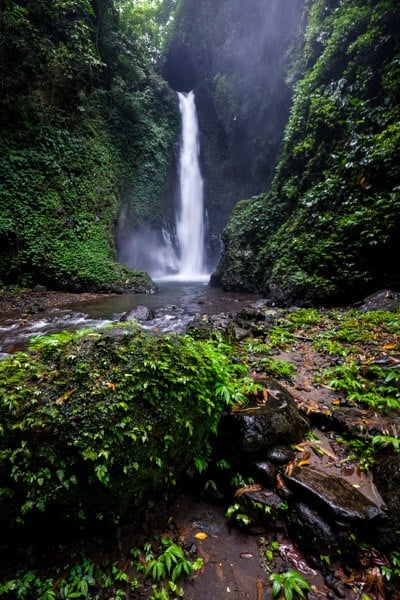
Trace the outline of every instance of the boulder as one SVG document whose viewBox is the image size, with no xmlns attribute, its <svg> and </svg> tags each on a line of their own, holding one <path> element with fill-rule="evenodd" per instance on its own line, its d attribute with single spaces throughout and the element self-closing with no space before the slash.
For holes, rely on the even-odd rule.
<svg viewBox="0 0 400 600">
<path fill-rule="evenodd" d="M 360 309 L 365 311 L 380 310 L 385 310 L 392 311 L 397 309 L 400 305 L 400 293 L 390 290 L 381 290 L 372 294 L 364 299 Z"/>
<path fill-rule="evenodd" d="M 381 514 L 380 508 L 365 496 L 356 488 L 345 480 L 345 478 L 318 471 L 305 466 L 294 468 L 290 475 L 284 475 L 287 486 L 294 491 L 297 497 L 309 502 L 314 507 L 318 507 L 322 512 L 327 514 L 335 520 L 348 522 L 357 521 L 369 521 L 377 517 Z"/>
<path fill-rule="evenodd" d="M 220 419 L 218 434 L 223 446 L 225 453 L 237 458 L 266 459 L 268 450 L 279 445 L 288 445 L 300 441 L 309 429 L 309 422 L 298 410 L 295 402 L 291 394 L 272 380 L 268 380 L 265 384 L 263 399 L 251 406 L 244 407 L 236 412 L 226 413 Z"/>
<path fill-rule="evenodd" d="M 125 313 L 120 319 L 121 322 L 131 321 L 132 320 L 136 320 L 140 322 L 144 322 L 154 319 L 154 313 L 151 308 L 143 305 L 139 305 L 134 307 Z"/>
</svg>

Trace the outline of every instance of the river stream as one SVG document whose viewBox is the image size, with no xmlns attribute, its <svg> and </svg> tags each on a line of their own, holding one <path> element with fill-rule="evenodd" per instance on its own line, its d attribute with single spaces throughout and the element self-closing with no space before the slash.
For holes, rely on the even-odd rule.
<svg viewBox="0 0 400 600">
<path fill-rule="evenodd" d="M 159 290 L 153 294 L 126 294 L 101 297 L 95 300 L 76 303 L 62 308 L 55 308 L 19 318 L 8 318 L 0 320 L 0 357 L 12 352 L 26 348 L 29 339 L 34 336 L 55 333 L 65 330 L 74 331 L 83 328 L 100 327 L 110 323 L 119 321 L 126 312 L 138 306 L 147 306 L 153 313 L 155 317 L 141 324 L 144 330 L 162 332 L 183 332 L 187 324 L 198 314 L 214 314 L 222 312 L 235 312 L 259 299 L 258 295 L 229 292 L 209 286 L 207 281 L 189 281 L 160 280 L 156 282 Z"/>
</svg>

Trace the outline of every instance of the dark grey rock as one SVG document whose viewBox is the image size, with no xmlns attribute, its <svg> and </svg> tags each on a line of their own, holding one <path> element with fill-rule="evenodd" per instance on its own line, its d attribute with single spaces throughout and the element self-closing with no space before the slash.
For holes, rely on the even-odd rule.
<svg viewBox="0 0 400 600">
<path fill-rule="evenodd" d="M 220 442 L 224 447 L 226 452 L 233 456 L 252 457 L 256 459 L 264 460 L 266 456 L 266 451 L 273 446 L 290 444 L 299 442 L 309 429 L 309 422 L 298 410 L 295 402 L 291 394 L 282 388 L 277 386 L 272 381 L 266 385 L 266 401 L 233 413 L 227 413 L 221 417 L 218 434 Z"/>
<path fill-rule="evenodd" d="M 268 449 L 266 455 L 269 460 L 274 464 L 278 466 L 284 465 L 290 462 L 294 458 L 295 454 L 293 450 L 289 446 L 283 445 L 278 445 Z"/>
<path fill-rule="evenodd" d="M 372 294 L 364 299 L 363 303 L 360 307 L 360 309 L 365 311 L 380 310 L 390 310 L 388 311 L 396 310 L 400 305 L 400 293 L 390 290 L 381 290 Z"/>
<path fill-rule="evenodd" d="M 125 313 L 120 319 L 121 322 L 124 322 L 132 320 L 136 320 L 142 322 L 148 321 L 154 318 L 154 312 L 150 308 L 143 305 L 139 305 L 134 307 Z"/>
<path fill-rule="evenodd" d="M 291 474 L 284 477 L 288 487 L 292 489 L 295 494 L 303 497 L 302 500 L 310 502 L 313 506 L 321 507 L 329 514 L 340 520 L 349 521 L 369 521 L 379 516 L 381 512 L 379 508 L 344 479 L 336 476 L 322 473 L 306 467 L 294 469 Z"/>
<path fill-rule="evenodd" d="M 288 514 L 288 521 L 290 532 L 297 542 L 302 544 L 305 548 L 311 548 L 318 554 L 328 554 L 331 547 L 336 545 L 336 533 L 330 524 L 316 511 L 307 504 L 302 502 L 296 502 L 291 506 L 291 510 Z"/>
<path fill-rule="evenodd" d="M 398 533 L 400 529 L 400 454 L 388 450 L 382 452 L 378 460 L 373 468 L 373 475 L 375 484 L 386 504 L 388 517 L 383 519 L 377 526 L 377 545 L 382 549 L 396 548 L 398 544 Z"/>
<path fill-rule="evenodd" d="M 267 461 L 258 461 L 250 464 L 249 467 L 249 471 L 257 483 L 268 486 L 273 486 L 276 480 L 277 470 L 275 466 L 271 462 Z"/>
</svg>

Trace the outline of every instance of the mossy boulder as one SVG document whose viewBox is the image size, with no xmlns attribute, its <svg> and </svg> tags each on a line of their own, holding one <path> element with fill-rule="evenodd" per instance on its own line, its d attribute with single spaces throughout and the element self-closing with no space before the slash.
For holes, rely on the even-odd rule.
<svg viewBox="0 0 400 600">
<path fill-rule="evenodd" d="M 7 528 L 32 523 L 44 515 L 48 523 L 54 518 L 72 524 L 101 521 L 112 524 L 139 517 L 150 499 L 154 499 L 174 484 L 195 457 L 204 456 L 208 441 L 215 431 L 224 404 L 217 388 L 231 384 L 235 372 L 239 367 L 232 364 L 227 350 L 220 341 L 196 341 L 188 336 L 152 336 L 144 333 L 132 322 L 100 329 L 38 337 L 27 352 L 13 355 L 0 362 L 0 527 Z"/>
</svg>

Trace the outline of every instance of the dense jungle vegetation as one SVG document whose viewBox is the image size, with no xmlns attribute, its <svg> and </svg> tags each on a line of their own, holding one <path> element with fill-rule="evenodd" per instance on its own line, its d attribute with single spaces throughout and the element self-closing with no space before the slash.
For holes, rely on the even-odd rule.
<svg viewBox="0 0 400 600">
<path fill-rule="evenodd" d="M 129 272 L 118 262 L 117 230 L 133 235 L 142 226 L 158 232 L 166 225 L 173 236 L 174 186 L 179 120 L 174 89 L 195 90 L 202 133 L 202 163 L 206 177 L 207 245 L 210 266 L 218 262 L 220 247 L 219 236 L 233 207 L 234 212 L 223 234 L 224 251 L 211 282 L 229 289 L 258 291 L 280 303 L 341 303 L 356 300 L 379 287 L 399 287 L 399 274 L 393 258 L 398 253 L 399 185 L 397 158 L 399 147 L 399 33 L 395 26 L 400 12 L 395 0 L 365 1 L 360 8 L 354 0 L 271 1 L 266 8 L 261 0 L 212 3 L 189 0 L 157 2 L 98 0 L 10 2 L 3 2 L 0 13 L 1 115 L 0 225 L 1 253 L 0 281 L 5 284 L 79 290 L 123 290 L 136 285 L 152 286 L 145 274 Z"/>
<path fill-rule="evenodd" d="M 145 274 L 127 270 L 118 263 L 115 239 L 116 223 L 129 213 L 133 218 L 161 222 L 162 214 L 160 206 L 168 177 L 170 147 L 176 136 L 177 119 L 174 95 L 154 70 L 153 64 L 156 48 L 155 30 L 160 38 L 163 22 L 168 20 L 168 2 L 157 11 L 150 6 L 110 0 L 6 0 L 0 6 L 0 136 L 0 282 L 22 286 L 44 285 L 53 289 L 98 290 L 149 289 L 152 283 Z"/>
<path fill-rule="evenodd" d="M 284 136 L 282 154 L 269 192 L 238 204 L 224 234 L 225 250 L 213 281 L 230 289 L 258 290 L 279 303 L 317 303 L 354 301 L 381 287 L 400 287 L 399 271 L 394 258 L 399 252 L 400 185 L 398 160 L 400 139 L 399 132 L 400 39 L 397 25 L 400 15 L 399 3 L 391 0 L 357 2 L 352 0 L 317 0 L 305 2 L 304 29 L 292 54 L 292 67 L 288 75 L 294 86 L 294 98 Z"/>
<path fill-rule="evenodd" d="M 0 5 L 0 288 L 44 286 L 56 290 L 99 291 L 152 290 L 153 284 L 147 274 L 119 264 L 116 231 L 144 226 L 158 231 L 172 215 L 171 193 L 179 120 L 174 89 L 195 89 L 204 137 L 210 139 L 201 160 L 212 177 L 207 191 L 212 225 L 208 233 L 216 238 L 232 207 L 236 206 L 223 234 L 224 250 L 211 282 L 229 289 L 259 292 L 281 305 L 353 302 L 379 287 L 400 288 L 398 264 L 400 204 L 399 158 L 400 126 L 400 6 L 397 0 L 271 0 L 268 13 L 263 12 L 267 0 L 3 0 Z M 265 328 L 258 323 L 242 342 L 212 332 L 208 337 L 145 335 L 134 323 L 34 339 L 26 352 L 13 354 L 0 361 L 0 551 L 6 565 L 0 579 L 0 595 L 6 599 L 107 598 L 141 597 L 143 574 L 151 581 L 150 597 L 161 600 L 183 596 L 176 580 L 202 567 L 170 539 L 161 538 L 113 562 L 89 559 L 76 539 L 97 543 L 99 534 L 119 536 L 123 525 L 135 526 L 147 509 L 166 499 L 185 469 L 205 470 L 220 415 L 226 407 L 246 402 L 255 385 L 248 373 L 258 371 L 285 381 L 295 379 L 295 367 L 274 355 L 303 340 L 330 360 L 330 366 L 313 373 L 313 384 L 330 387 L 350 402 L 396 417 L 400 406 L 398 368 L 373 362 L 379 352 L 392 353 L 398 366 L 398 311 L 365 313 L 309 309 L 283 310 L 275 323 L 265 308 Z M 382 446 L 397 454 L 400 445 L 395 422 L 390 434 L 349 440 L 369 469 Z M 400 576 L 397 537 L 388 544 L 387 580 Z M 278 14 L 282 26 L 275 37 L 263 25 Z M 393 537 L 398 536 L 398 515 L 393 521 Z M 46 545 L 55 531 L 56 545 Z M 206 131 L 209 122 L 217 133 Z M 215 174 L 220 163 L 224 175 Z"/>
</svg>

